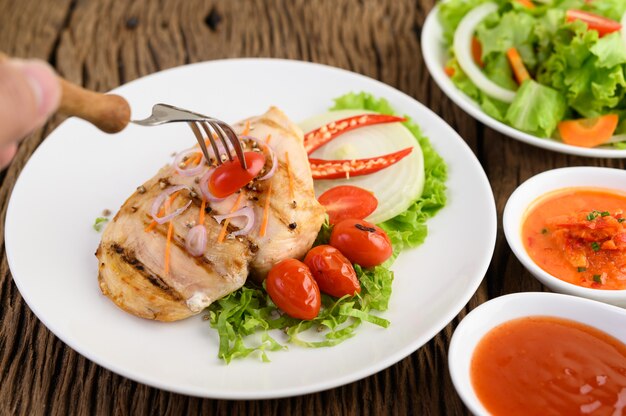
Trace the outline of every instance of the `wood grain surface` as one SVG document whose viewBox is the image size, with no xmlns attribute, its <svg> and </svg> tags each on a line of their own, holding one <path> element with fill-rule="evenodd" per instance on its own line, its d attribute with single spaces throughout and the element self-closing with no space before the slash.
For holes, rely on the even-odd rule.
<svg viewBox="0 0 626 416">
<path fill-rule="evenodd" d="M 37 57 L 48 61 L 67 79 L 91 89 L 104 91 L 153 72 L 193 62 L 236 57 L 275 57 L 312 61 L 344 68 L 378 79 L 410 95 L 430 107 L 460 133 L 478 157 L 491 182 L 500 219 L 507 198 L 517 185 L 531 176 L 548 169 L 567 166 L 595 165 L 625 168 L 623 161 L 579 158 L 549 152 L 509 139 L 473 120 L 442 94 L 425 69 L 420 49 L 420 33 L 424 20 L 436 0 L 170 0 L 153 1 L 85 0 L 0 0 L 0 50 L 17 57 Z M 13 281 L 7 264 L 3 236 L 0 242 L 0 414 L 40 415 L 91 414 L 179 415 L 183 414 L 274 415 L 310 414 L 319 415 L 455 415 L 468 414 L 452 386 L 447 370 L 447 350 L 453 329 L 468 311 L 490 298 L 511 292 L 544 290 L 511 254 L 499 221 L 495 256 L 481 287 L 457 318 L 421 349 L 384 371 L 352 384 L 319 393 L 284 399 L 260 401 L 225 401 L 194 398 L 148 387 L 117 375 L 85 359 L 61 342 L 38 320 L 23 301 Z M 23 166 L 47 134 L 62 120 L 57 117 L 23 142 L 13 163 L 0 177 L 0 212 L 3 222 L 10 193 Z"/>
</svg>

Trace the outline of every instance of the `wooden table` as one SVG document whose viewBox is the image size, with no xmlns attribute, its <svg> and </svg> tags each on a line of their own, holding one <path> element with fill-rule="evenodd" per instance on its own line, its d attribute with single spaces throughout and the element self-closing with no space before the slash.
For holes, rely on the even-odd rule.
<svg viewBox="0 0 626 416">
<path fill-rule="evenodd" d="M 432 109 L 458 131 L 476 153 L 491 182 L 500 217 L 509 194 L 530 176 L 552 168 L 583 165 L 625 167 L 624 161 L 578 158 L 550 152 L 516 142 L 476 122 L 447 99 L 433 82 L 424 65 L 420 45 L 421 27 L 435 0 L 218 0 L 124 1 L 108 0 L 0 1 L 0 50 L 19 57 L 37 57 L 48 61 L 67 79 L 101 92 L 156 71 L 193 62 L 236 57 L 275 57 L 312 61 L 344 68 L 378 79 L 409 94 Z M 417 352 L 389 368 L 361 381 L 320 393 L 285 399 L 261 401 L 224 401 L 194 398 L 151 388 L 112 373 L 87 360 L 58 340 L 30 311 L 13 283 L 2 244 L 2 262 L 0 266 L 0 414 L 187 414 L 272 415 L 299 414 L 386 415 L 390 414 L 453 415 L 468 413 L 453 389 L 447 370 L 447 350 L 454 327 L 467 312 L 488 299 L 511 292 L 544 290 L 540 284 L 519 264 L 506 243 L 499 223 L 495 254 L 485 280 L 464 310 L 438 335 Z M 0 205 L 3 219 L 12 188 L 23 166 L 44 137 L 61 121 L 57 116 L 41 130 L 25 139 L 13 164 L 1 174 Z"/>
</svg>

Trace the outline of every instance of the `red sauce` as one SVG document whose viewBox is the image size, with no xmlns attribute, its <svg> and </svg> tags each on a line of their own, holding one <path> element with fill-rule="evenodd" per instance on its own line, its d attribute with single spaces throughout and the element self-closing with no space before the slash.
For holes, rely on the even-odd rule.
<svg viewBox="0 0 626 416">
<path fill-rule="evenodd" d="M 544 270 L 554 276 L 567 282 L 590 288 L 614 290 L 626 289 L 626 198 L 626 194 L 615 191 L 592 188 L 569 188 L 547 194 L 531 206 L 522 226 L 522 239 L 526 250 L 535 263 Z"/>
<path fill-rule="evenodd" d="M 473 388 L 484 407 L 495 416 L 564 415 L 619 415 L 626 414 L 626 345 L 602 331 L 577 322 L 559 318 L 537 316 L 515 319 L 498 326 L 486 334 L 477 346 L 472 358 L 470 371 Z"/>
</svg>

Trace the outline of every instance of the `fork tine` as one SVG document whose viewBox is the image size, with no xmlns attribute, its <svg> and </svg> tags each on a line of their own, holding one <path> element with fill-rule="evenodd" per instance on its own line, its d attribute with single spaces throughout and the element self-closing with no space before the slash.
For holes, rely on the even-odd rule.
<svg viewBox="0 0 626 416">
<path fill-rule="evenodd" d="M 210 164 L 210 159 L 203 136 L 196 124 L 195 122 L 189 122 L 188 124 L 193 132 L 197 140 L 203 154 L 208 164 L 209 162 Z M 211 141 L 213 144 L 212 140 Z"/>
<path fill-rule="evenodd" d="M 225 123 L 218 121 L 213 121 L 217 126 L 224 131 L 226 135 L 232 144 L 235 151 L 239 159 L 243 169 L 247 169 L 247 164 L 244 155 L 244 153 L 241 142 L 238 137 L 236 133 L 231 126 Z"/>
<path fill-rule="evenodd" d="M 227 141 L 227 137 L 223 130 L 222 130 L 220 126 L 215 123 L 211 122 L 207 123 L 215 130 L 223 145 L 230 161 L 233 161 L 233 157 Z"/>
<path fill-rule="evenodd" d="M 220 135 L 220 138 L 224 141 L 226 137 L 231 143 L 234 149 L 240 163 L 243 169 L 247 169 L 247 165 L 246 163 L 242 146 L 235 132 L 225 123 L 214 120 L 213 119 L 212 124 L 216 129 Z M 230 157 L 230 150 L 229 155 Z"/>
<path fill-rule="evenodd" d="M 200 124 L 204 130 L 211 145 L 218 165 L 222 164 L 221 156 L 213 135 L 214 134 L 212 130 L 206 122 L 202 122 L 198 124 Z"/>
</svg>

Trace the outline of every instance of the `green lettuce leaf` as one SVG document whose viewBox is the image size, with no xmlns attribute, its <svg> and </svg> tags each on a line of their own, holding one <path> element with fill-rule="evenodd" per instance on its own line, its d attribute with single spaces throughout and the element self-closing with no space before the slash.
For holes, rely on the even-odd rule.
<svg viewBox="0 0 626 416">
<path fill-rule="evenodd" d="M 524 82 L 518 91 L 514 100 L 507 112 L 506 119 L 512 126 L 520 130 L 542 137 L 550 137 L 555 129 L 558 123 L 564 117 L 567 106 L 564 97 L 556 90 L 538 83 L 532 80 L 529 80 Z"/>
</svg>

